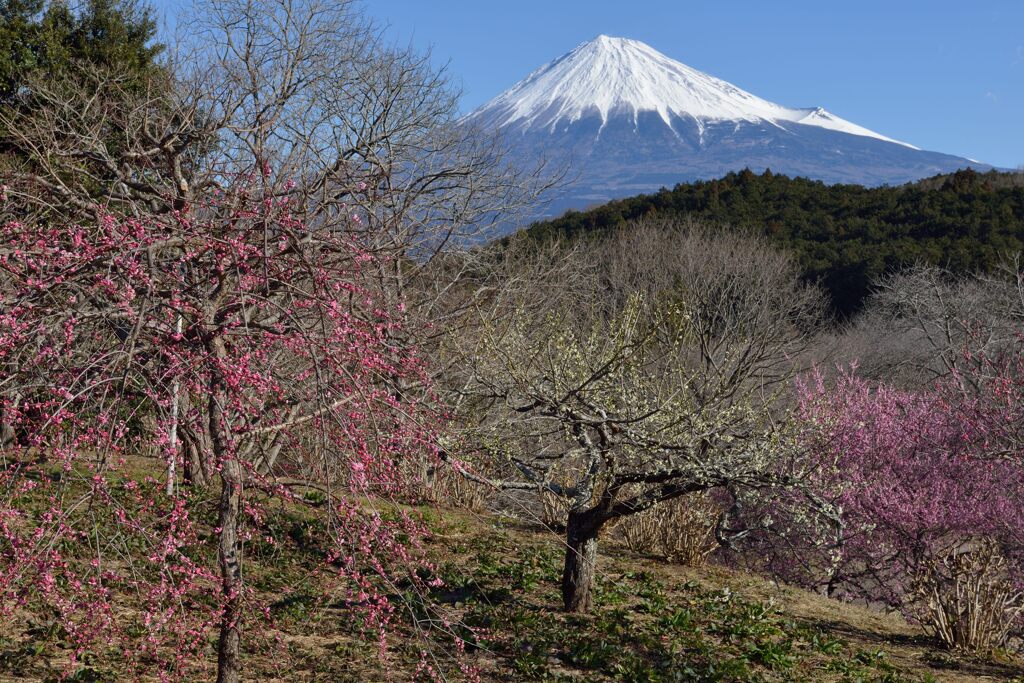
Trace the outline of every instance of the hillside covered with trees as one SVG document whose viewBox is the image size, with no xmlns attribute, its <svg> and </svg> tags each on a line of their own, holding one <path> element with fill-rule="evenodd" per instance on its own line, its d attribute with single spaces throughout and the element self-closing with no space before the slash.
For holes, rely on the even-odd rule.
<svg viewBox="0 0 1024 683">
<path fill-rule="evenodd" d="M 827 289 L 837 313 L 846 316 L 860 309 L 874 279 L 912 264 L 931 264 L 958 273 L 993 270 L 1002 260 L 1024 249 L 1024 174 L 965 170 L 903 186 L 871 188 L 854 185 L 829 185 L 804 178 L 791 178 L 766 172 L 760 176 L 746 170 L 715 180 L 684 184 L 652 194 L 619 200 L 585 211 L 569 211 L 559 218 L 531 225 L 528 233 L 538 239 L 598 234 L 613 230 L 636 218 L 695 216 L 761 233 L 796 254 L 806 277 Z"/>
</svg>

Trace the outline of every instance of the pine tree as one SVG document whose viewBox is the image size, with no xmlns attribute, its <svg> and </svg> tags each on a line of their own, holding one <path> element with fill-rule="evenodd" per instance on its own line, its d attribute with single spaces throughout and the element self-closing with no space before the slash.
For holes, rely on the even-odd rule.
<svg viewBox="0 0 1024 683">
<path fill-rule="evenodd" d="M 155 41 L 157 28 L 152 9 L 133 0 L 87 0 L 78 12 L 73 12 L 66 3 L 58 0 L 0 0 L 0 104 L 7 106 L 27 105 L 32 98 L 27 86 L 33 76 L 57 77 L 74 64 L 83 64 L 116 70 L 120 74 L 136 77 L 140 83 L 158 67 L 157 59 L 165 46 Z"/>
</svg>

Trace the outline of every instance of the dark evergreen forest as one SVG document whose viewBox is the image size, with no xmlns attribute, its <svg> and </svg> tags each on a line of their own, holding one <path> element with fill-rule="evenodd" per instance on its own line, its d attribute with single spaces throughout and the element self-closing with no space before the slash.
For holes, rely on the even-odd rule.
<svg viewBox="0 0 1024 683">
<path fill-rule="evenodd" d="M 807 278 L 820 283 L 830 294 L 836 314 L 843 318 L 857 311 L 870 291 L 872 280 L 916 262 L 939 265 L 958 273 L 989 271 L 1024 248 L 1024 174 L 964 170 L 902 186 L 867 188 L 857 185 L 830 185 L 802 178 L 790 178 L 767 171 L 759 176 L 746 169 L 715 180 L 683 184 L 651 194 L 616 201 L 585 211 L 571 211 L 556 219 L 532 224 L 526 233 L 534 239 L 547 240 L 556 237 L 600 236 L 616 230 L 632 219 L 691 216 L 767 235 L 797 254 Z"/>
</svg>

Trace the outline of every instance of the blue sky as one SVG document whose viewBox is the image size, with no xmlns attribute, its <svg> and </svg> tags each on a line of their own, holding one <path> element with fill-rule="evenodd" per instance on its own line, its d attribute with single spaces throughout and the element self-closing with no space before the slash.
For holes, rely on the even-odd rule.
<svg viewBox="0 0 1024 683">
<path fill-rule="evenodd" d="M 733 0 L 729 3 L 688 0 L 511 0 L 365 0 L 366 12 L 389 25 L 389 35 L 396 41 L 431 51 L 464 91 L 463 108 L 471 109 L 501 92 L 535 68 L 598 34 L 635 38 L 684 63 L 731 82 L 762 97 L 789 106 L 822 106 L 843 118 L 923 148 L 957 154 L 1007 167 L 1024 166 L 1024 0 L 814 0 Z"/>
<path fill-rule="evenodd" d="M 463 90 L 463 108 L 467 111 L 493 97 L 536 68 L 600 33 L 639 39 L 671 57 L 770 100 L 789 106 L 822 106 L 845 119 L 923 148 L 956 154 L 1007 167 L 1024 166 L 1024 0 L 776 0 L 733 0 L 728 3 L 688 0 L 361 0 L 362 8 L 384 26 L 391 41 L 428 50 Z M 170 0 L 156 0 L 157 9 L 178 5 Z"/>
</svg>

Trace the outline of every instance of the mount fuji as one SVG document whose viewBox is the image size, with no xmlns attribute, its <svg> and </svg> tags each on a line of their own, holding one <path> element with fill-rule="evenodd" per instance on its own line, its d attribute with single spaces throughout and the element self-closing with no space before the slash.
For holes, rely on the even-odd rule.
<svg viewBox="0 0 1024 683">
<path fill-rule="evenodd" d="M 465 117 L 466 124 L 501 133 L 514 159 L 523 164 L 543 160 L 568 169 L 569 182 L 548 211 L 583 207 L 684 182 L 717 177 L 746 167 L 831 182 L 867 185 L 898 184 L 967 167 L 988 171 L 991 166 L 956 156 L 922 150 L 842 119 L 820 107 L 792 108 L 773 103 L 667 57 L 640 41 L 601 35 L 540 68 L 508 90 Z"/>
</svg>

